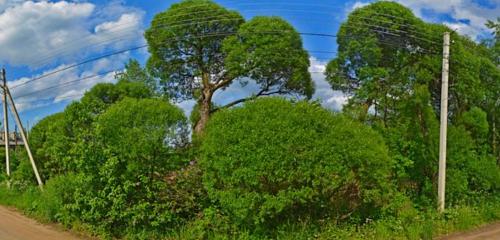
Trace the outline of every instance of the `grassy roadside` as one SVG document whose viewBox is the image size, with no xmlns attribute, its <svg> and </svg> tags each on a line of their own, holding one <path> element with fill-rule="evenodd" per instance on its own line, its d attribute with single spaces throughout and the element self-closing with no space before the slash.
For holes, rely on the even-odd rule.
<svg viewBox="0 0 500 240">
<path fill-rule="evenodd" d="M 419 211 L 408 212 L 397 217 L 392 217 L 375 221 L 362 226 L 339 226 L 328 228 L 320 235 L 319 239 L 434 239 L 437 237 L 448 235 L 452 233 L 471 230 L 489 223 L 500 221 L 500 201 L 494 200 L 479 203 L 474 206 L 458 206 L 447 209 L 444 214 L 439 214 L 434 211 L 423 212 Z"/>
<path fill-rule="evenodd" d="M 358 225 L 346 223 L 342 224 L 333 224 L 325 223 L 321 226 L 305 223 L 297 225 L 287 225 L 278 230 L 277 239 L 320 239 L 324 240 L 335 239 L 431 239 L 457 232 L 470 230 L 500 220 L 500 199 L 497 198 L 479 202 L 471 206 L 457 206 L 449 209 L 443 214 L 438 214 L 433 211 L 420 211 L 413 208 L 409 208 L 401 212 L 396 216 L 372 221 L 368 220 L 364 225 Z M 4 185 L 0 185 L 0 204 L 15 208 L 24 214 L 41 222 L 51 224 L 55 223 L 85 236 L 94 235 L 91 228 L 70 217 L 57 196 L 53 196 L 50 186 L 43 192 L 34 187 L 23 191 L 10 190 Z M 169 238 L 176 239 L 196 239 L 195 231 L 189 225 L 178 231 Z M 206 236 L 211 239 L 231 239 L 223 234 L 214 233 Z M 241 233 L 236 233 L 238 239 L 259 239 L 259 237 L 251 236 Z"/>
<path fill-rule="evenodd" d="M 24 191 L 20 191 L 12 189 L 8 189 L 5 184 L 0 184 L 0 205 L 14 209 L 26 216 L 35 220 L 41 223 L 50 225 L 62 231 L 69 231 L 75 235 L 87 239 L 96 239 L 90 227 L 75 220 L 69 221 L 63 221 L 63 214 L 65 214 L 63 207 L 59 202 L 57 197 L 53 196 L 50 191 L 41 191 L 36 187 L 31 187 Z"/>
</svg>

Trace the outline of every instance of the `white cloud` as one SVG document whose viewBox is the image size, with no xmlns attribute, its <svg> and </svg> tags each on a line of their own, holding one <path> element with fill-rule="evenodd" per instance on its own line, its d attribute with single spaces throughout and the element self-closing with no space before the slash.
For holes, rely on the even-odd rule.
<svg viewBox="0 0 500 240">
<path fill-rule="evenodd" d="M 28 0 L 0 0 L 0 12 L 10 7 L 21 3 L 26 1 Z"/>
<path fill-rule="evenodd" d="M 67 1 L 51 2 L 43 0 L 39 1 L 11 0 L 0 0 L 0 45 L 2 49 L 0 53 L 0 62 L 16 66 L 28 66 L 32 69 L 39 69 L 36 77 L 55 71 L 85 60 L 89 57 L 135 45 L 144 42 L 142 24 L 143 12 L 137 9 L 124 6 L 121 1 L 110 1 L 103 5 L 98 7 L 94 4 L 81 1 Z M 71 100 L 80 98 L 82 94 L 97 83 L 114 81 L 114 73 L 110 70 L 121 69 L 130 56 L 129 52 L 93 62 L 55 74 L 33 82 L 10 89 L 20 111 L 46 106 L 63 101 Z M 27 81 L 33 76 L 8 82 L 11 87 Z M 109 73 L 69 84 L 68 82 L 102 73 Z"/>
<path fill-rule="evenodd" d="M 126 54 L 110 57 L 104 65 L 101 61 L 97 61 L 92 64 L 84 68 L 73 68 L 23 85 L 23 84 L 32 78 L 23 78 L 12 81 L 8 83 L 17 106 L 21 112 L 31 109 L 46 106 L 63 101 L 69 101 L 79 99 L 82 95 L 96 84 L 106 82 L 115 82 L 114 76 L 115 72 L 109 72 L 114 70 L 121 70 L 123 64 L 130 56 Z M 72 64 L 65 64 L 53 69 L 46 70 L 38 76 L 65 68 Z M 102 73 L 107 71 L 108 73 L 101 75 L 95 77 L 96 73 Z"/>
<path fill-rule="evenodd" d="M 317 60 L 316 58 L 312 57 L 310 59 L 311 65 L 309 69 L 312 77 L 315 84 L 316 90 L 313 99 L 316 99 L 320 101 L 324 107 L 333 110 L 338 111 L 342 110 L 343 106 L 347 103 L 347 96 L 339 91 L 333 91 L 330 84 L 326 80 L 324 73 L 326 69 L 327 62 Z"/>
<path fill-rule="evenodd" d="M 142 13 L 138 11 L 119 12 L 118 16 L 106 16 L 106 20 L 96 23 L 92 27 L 92 22 L 102 17 L 96 17 L 96 6 L 90 3 L 66 2 L 68 1 L 52 2 L 42 1 L 38 2 L 26 1 L 15 5 L 10 4 L 0 16 L 0 45 L 2 49 L 0 53 L 0 61 L 15 65 L 27 65 L 33 68 L 39 67 L 51 63 L 55 58 L 57 62 L 73 60 L 77 53 L 79 58 L 101 51 L 106 47 L 115 49 L 142 40 Z M 132 41 L 116 42 L 120 39 L 127 39 Z"/>
<path fill-rule="evenodd" d="M 347 102 L 347 97 L 341 91 L 333 91 L 329 83 L 327 82 L 323 73 L 326 69 L 327 62 L 320 61 L 313 57 L 310 58 L 311 65 L 308 72 L 310 72 L 315 85 L 315 93 L 313 97 L 314 100 L 319 100 L 325 108 L 337 111 L 340 111 Z M 216 92 L 213 99 L 216 104 L 221 105 L 225 105 L 229 103 L 252 95 L 259 91 L 259 86 L 253 81 L 249 81 L 247 85 L 243 87 L 238 81 L 236 81 L 223 91 Z M 189 116 L 196 101 L 185 101 L 178 104 L 184 111 Z"/>
<path fill-rule="evenodd" d="M 448 20 L 443 23 L 447 25 L 452 29 L 456 29 L 459 33 L 468 35 L 474 39 L 487 30 L 485 26 L 486 21 L 495 19 L 499 16 L 500 10 L 500 0 L 490 0 L 491 6 L 482 6 L 472 0 L 395 0 L 412 9 L 417 16 L 436 22 L 442 22 L 443 20 L 438 17 L 433 18 L 425 15 L 424 12 L 430 10 L 438 14 L 447 14 L 457 22 L 450 23 Z M 467 23 L 463 22 L 466 19 Z"/>
<path fill-rule="evenodd" d="M 347 9 L 347 13 L 349 13 L 353 11 L 358 8 L 360 8 L 366 6 L 370 4 L 369 2 L 361 2 L 357 1 L 349 7 Z"/>
</svg>

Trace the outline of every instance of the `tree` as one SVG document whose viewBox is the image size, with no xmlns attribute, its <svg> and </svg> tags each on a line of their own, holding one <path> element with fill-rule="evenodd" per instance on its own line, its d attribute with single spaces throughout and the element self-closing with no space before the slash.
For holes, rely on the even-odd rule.
<svg viewBox="0 0 500 240">
<path fill-rule="evenodd" d="M 207 126 L 200 149 L 201 153 L 200 166 L 204 174 L 204 183 L 210 197 L 238 224 L 246 228 L 263 230 L 297 218 L 306 219 L 322 219 L 326 217 L 342 220 L 352 215 L 360 218 L 373 217 L 374 211 L 385 204 L 391 188 L 388 180 L 392 164 L 389 159 L 387 149 L 380 135 L 366 126 L 321 108 L 321 106 L 302 101 L 295 103 L 279 98 L 266 98 L 248 102 L 241 107 L 223 110 L 215 114 Z"/>
<path fill-rule="evenodd" d="M 398 3 L 381 1 L 354 10 L 340 27 L 337 40 L 339 46 L 338 57 L 327 65 L 327 79 L 335 90 L 340 90 L 351 96 L 345 111 L 356 118 L 362 120 L 378 129 L 385 137 L 398 170 L 398 185 L 401 191 L 419 199 L 421 203 L 432 204 L 435 195 L 438 152 L 437 153 L 439 131 L 438 124 L 441 95 L 441 52 L 442 44 L 440 39 L 445 31 L 453 32 L 445 26 L 426 23 L 414 16 L 411 11 Z M 472 154 L 470 161 L 483 161 L 489 154 L 494 153 L 495 141 L 487 141 L 490 136 L 493 140 L 496 135 L 487 131 L 486 136 L 484 129 L 493 129 L 497 121 L 494 117 L 499 108 L 494 106 L 499 96 L 500 71 L 492 60 L 489 50 L 466 37 L 453 33 L 451 49 L 449 111 L 450 128 L 468 127 L 470 122 L 488 117 L 487 128 L 483 125 L 470 134 L 485 146 L 480 148 L 485 150 L 478 154 Z M 455 170 L 461 172 L 457 176 L 469 170 L 458 163 Z M 451 151 L 461 151 L 457 148 L 449 148 L 450 156 L 460 156 Z M 483 139 L 479 141 L 476 136 Z"/>
<path fill-rule="evenodd" d="M 175 212 L 170 208 L 171 204 L 166 199 L 165 192 L 167 183 L 164 178 L 171 171 L 176 170 L 185 163 L 178 150 L 183 146 L 187 138 L 187 120 L 180 108 L 160 99 L 143 99 L 125 98 L 109 107 L 105 112 L 98 116 L 93 125 L 92 132 L 93 141 L 87 143 L 87 148 L 81 153 L 78 188 L 76 192 L 74 209 L 78 209 L 78 216 L 101 229 L 111 233 L 115 236 L 148 232 L 152 235 L 175 224 Z"/>
<path fill-rule="evenodd" d="M 240 80 L 243 84 L 251 78 L 261 86 L 261 90 L 256 96 L 284 93 L 298 93 L 311 97 L 313 90 L 311 78 L 307 71 L 309 65 L 308 56 L 303 49 L 299 34 L 287 23 L 283 20 L 278 18 L 267 18 L 259 17 L 247 23 L 237 12 L 230 11 L 208 0 L 185 0 L 172 6 L 166 11 L 155 16 L 150 28 L 146 32 L 145 36 L 148 43 L 151 56 L 147 63 L 147 67 L 154 77 L 159 78 L 163 89 L 172 100 L 196 99 L 199 105 L 200 118 L 195 127 L 195 132 L 202 133 L 212 111 L 212 98 L 215 92 L 224 90 L 236 80 Z"/>
<path fill-rule="evenodd" d="M 157 83 L 154 77 L 150 76 L 146 70 L 142 68 L 138 61 L 134 59 L 130 59 L 128 63 L 125 66 L 125 71 L 115 77 L 119 83 L 137 83 L 145 85 L 153 95 L 157 90 Z"/>
<path fill-rule="evenodd" d="M 493 55 L 493 59 L 495 60 L 497 65 L 500 65 L 500 17 L 496 19 L 496 21 L 489 20 L 486 24 L 487 27 L 493 31 L 493 39 L 490 43 L 490 47 L 492 50 Z"/>
<path fill-rule="evenodd" d="M 349 107 L 362 107 L 365 115 L 371 107 L 374 111 L 373 118 L 388 123 L 396 112 L 397 103 L 412 92 L 414 84 L 422 84 L 440 80 L 440 57 L 427 54 L 424 49 L 431 50 L 437 49 L 434 45 L 428 42 L 412 38 L 412 34 L 403 34 L 418 29 L 422 35 L 431 31 L 432 27 L 423 28 L 424 24 L 420 19 L 416 18 L 410 10 L 394 2 L 377 2 L 368 6 L 357 9 L 350 14 L 347 21 L 342 24 L 339 30 L 337 40 L 339 47 L 339 56 L 327 65 L 327 77 L 334 90 L 340 90 L 350 95 Z"/>
<path fill-rule="evenodd" d="M 69 136 L 67 130 L 68 130 L 65 118 L 65 113 L 61 112 L 44 118 L 33 127 L 29 135 L 29 139 L 31 146 L 34 151 L 35 158 L 40 164 L 40 171 L 46 181 L 47 180 L 58 175 L 66 174 L 75 170 L 74 162 L 69 154 L 72 140 Z"/>
<path fill-rule="evenodd" d="M 78 168 L 77 163 L 82 157 L 80 153 L 84 152 L 90 143 L 94 141 L 94 137 L 92 132 L 93 126 L 97 118 L 111 106 L 117 102 L 127 97 L 141 99 L 153 97 L 153 92 L 141 76 L 140 80 L 133 80 L 139 78 L 132 78 L 132 73 L 137 72 L 137 67 L 136 62 L 132 61 L 127 66 L 127 71 L 128 75 L 121 75 L 117 84 L 105 83 L 98 84 L 85 93 L 80 102 L 73 102 L 66 108 L 64 112 L 49 116 L 45 118 L 35 125 L 30 135 L 30 140 L 35 156 L 41 163 L 41 171 L 45 178 L 50 178 L 57 175 L 73 172 Z"/>
</svg>

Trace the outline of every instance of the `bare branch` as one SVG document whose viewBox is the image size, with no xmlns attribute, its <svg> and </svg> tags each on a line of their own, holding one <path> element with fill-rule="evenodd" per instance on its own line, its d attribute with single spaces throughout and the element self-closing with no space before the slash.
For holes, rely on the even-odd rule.
<svg viewBox="0 0 500 240">
<path fill-rule="evenodd" d="M 222 107 L 217 108 L 212 110 L 211 113 L 213 113 L 219 110 L 229 108 L 244 102 L 248 101 L 253 100 L 261 96 L 268 96 L 276 94 L 288 94 L 289 92 L 281 90 L 274 91 L 270 92 L 265 92 L 268 90 L 264 89 L 255 95 L 245 98 L 234 101 Z"/>
</svg>

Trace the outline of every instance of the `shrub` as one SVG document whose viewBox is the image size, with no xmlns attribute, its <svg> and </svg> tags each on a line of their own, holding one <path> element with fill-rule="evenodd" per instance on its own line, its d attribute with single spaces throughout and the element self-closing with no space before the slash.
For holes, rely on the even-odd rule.
<svg viewBox="0 0 500 240">
<path fill-rule="evenodd" d="M 57 175 L 67 173 L 74 170 L 73 160 L 69 154 L 72 140 L 68 135 L 67 130 L 67 125 L 65 119 L 65 113 L 63 112 L 46 117 L 35 125 L 31 131 L 29 137 L 30 143 L 41 174 L 44 180 L 46 180 Z"/>
<path fill-rule="evenodd" d="M 54 177 L 47 181 L 44 187 L 44 191 L 40 192 L 36 202 L 37 206 L 37 214 L 44 219 L 54 222 L 59 222 L 67 226 L 69 226 L 75 220 L 68 210 L 68 204 L 74 203 L 74 193 L 76 186 L 76 176 L 72 174 L 62 175 Z"/>
<path fill-rule="evenodd" d="M 262 228 L 299 218 L 333 217 L 339 219 L 344 219 L 354 214 L 360 217 L 367 217 L 384 204 L 390 190 L 387 180 L 391 166 L 386 147 L 381 137 L 369 128 L 342 116 L 323 109 L 319 106 L 304 102 L 293 103 L 279 98 L 268 98 L 247 103 L 242 107 L 222 111 L 214 115 L 206 130 L 201 147 L 200 165 L 204 173 L 204 183 L 210 197 L 241 226 Z"/>
<path fill-rule="evenodd" d="M 73 207 L 73 211 L 80 211 L 80 216 L 83 221 L 95 226 L 100 233 L 110 233 L 114 236 L 132 235 L 143 238 L 147 236 L 156 236 L 176 222 L 175 214 L 171 209 L 171 203 L 167 201 L 164 192 L 167 184 L 164 178 L 170 171 L 176 170 L 185 162 L 179 153 L 178 146 L 185 144 L 186 136 L 187 121 L 182 111 L 178 108 L 162 100 L 152 99 L 138 99 L 126 98 L 109 107 L 104 113 L 98 116 L 93 126 L 92 136 L 95 140 L 85 147 L 80 160 L 79 187 L 76 191 L 77 202 Z"/>
<path fill-rule="evenodd" d="M 449 132 L 449 141 L 453 143 L 448 147 L 447 176 L 447 199 L 450 205 L 461 203 L 465 201 L 475 200 L 497 194 L 500 187 L 500 173 L 499 168 L 496 164 L 495 158 L 491 155 L 484 153 L 478 149 L 478 145 L 469 132 L 462 126 L 451 126 Z"/>
</svg>

